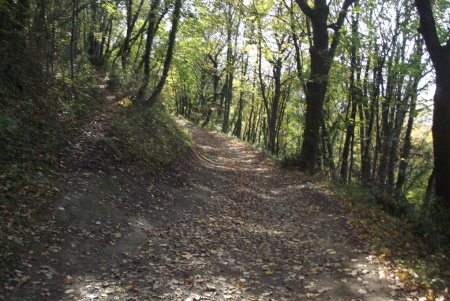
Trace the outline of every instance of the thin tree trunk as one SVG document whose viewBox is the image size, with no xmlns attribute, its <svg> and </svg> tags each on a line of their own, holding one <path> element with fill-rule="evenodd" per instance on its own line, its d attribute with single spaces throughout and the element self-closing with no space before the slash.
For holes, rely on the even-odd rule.
<svg viewBox="0 0 450 301">
<path fill-rule="evenodd" d="M 121 53 L 122 66 L 123 70 L 126 67 L 128 56 L 130 52 L 130 42 L 132 33 L 137 20 L 139 16 L 140 11 L 145 0 L 141 0 L 138 6 L 137 10 L 135 14 L 133 14 L 133 0 L 126 0 L 126 25 L 127 25 L 125 38 L 120 51 Z"/>
<path fill-rule="evenodd" d="M 234 128 L 233 135 L 239 138 L 241 138 L 242 134 L 243 111 L 244 107 L 244 93 L 241 88 L 240 94 L 238 107 L 237 116 L 237 121 Z M 243 59 L 242 71 L 241 76 L 241 83 L 244 83 L 247 71 L 248 63 L 248 56 L 246 56 L 245 60 Z"/>
<path fill-rule="evenodd" d="M 75 34 L 76 30 L 75 25 L 77 12 L 78 2 L 77 0 L 72 0 L 72 10 L 71 27 L 70 48 L 70 76 L 72 80 L 74 79 L 74 75 L 75 71 L 74 72 L 75 65 L 76 45 L 76 38 Z"/>
<path fill-rule="evenodd" d="M 346 131 L 346 135 L 343 150 L 342 156 L 342 160 L 340 172 L 340 177 L 343 182 L 347 182 L 349 178 L 349 155 L 351 151 L 351 145 L 354 138 L 355 126 L 357 110 L 357 105 L 361 97 L 361 93 L 359 85 L 359 82 L 357 82 L 357 77 L 360 78 L 360 67 L 357 61 L 357 43 L 359 38 L 358 35 L 358 23 L 359 13 L 357 16 L 352 18 L 352 36 L 351 59 L 350 91 L 350 97 L 351 105 L 350 118 L 346 120 L 347 126 Z"/>
<path fill-rule="evenodd" d="M 172 27 L 169 36 L 169 40 L 164 63 L 163 70 L 161 77 L 158 83 L 150 96 L 146 101 L 146 106 L 151 106 L 154 104 L 161 93 L 166 81 L 170 67 L 173 55 L 175 44 L 177 30 L 181 12 L 182 0 L 176 0 L 175 3 L 174 10 L 172 18 Z"/>
<path fill-rule="evenodd" d="M 144 57 L 143 61 L 144 63 L 144 76 L 143 81 L 137 93 L 136 98 L 138 102 L 144 102 L 144 98 L 150 79 L 150 70 L 151 72 L 150 62 L 151 54 L 153 46 L 153 43 L 157 28 L 157 11 L 159 7 L 161 0 L 152 0 L 150 10 L 148 16 L 148 25 L 146 35 L 147 33 L 146 41 Z"/>
<path fill-rule="evenodd" d="M 417 95 L 413 95 L 410 104 L 408 121 L 405 134 L 404 143 L 402 148 L 397 179 L 396 186 L 396 195 L 398 199 L 402 194 L 402 190 L 406 181 L 407 171 L 408 166 L 411 152 L 411 145 L 412 147 L 411 138 L 411 134 L 413 129 L 415 114 L 416 116 L 416 109 Z"/>
<path fill-rule="evenodd" d="M 234 47 L 232 39 L 233 35 L 233 15 L 232 6 L 229 2 L 228 6 L 226 23 L 227 29 L 227 43 L 226 64 L 225 91 L 224 96 L 223 111 L 223 115 L 222 132 L 227 133 L 229 130 L 229 123 L 230 111 L 233 95 L 234 69 Z"/>
</svg>

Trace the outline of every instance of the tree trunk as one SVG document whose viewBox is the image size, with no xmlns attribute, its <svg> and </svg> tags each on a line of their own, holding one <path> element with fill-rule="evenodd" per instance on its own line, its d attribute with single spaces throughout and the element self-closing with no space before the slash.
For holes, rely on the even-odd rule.
<svg viewBox="0 0 450 301">
<path fill-rule="evenodd" d="M 310 7 L 306 0 L 295 0 L 304 14 L 308 16 L 311 21 L 313 32 L 313 44 L 310 49 L 311 67 L 309 80 L 307 84 L 306 97 L 306 108 L 304 134 L 304 138 L 300 154 L 300 168 L 313 174 L 316 168 L 318 147 L 320 140 L 319 130 L 324 100 L 326 93 L 328 82 L 329 70 L 339 41 L 340 35 L 339 31 L 344 22 L 348 8 L 357 0 L 345 0 L 342 7 L 337 20 L 334 26 L 334 35 L 330 48 L 328 41 L 328 22 L 329 9 L 325 0 L 319 0 L 315 1 L 314 9 Z"/>
<path fill-rule="evenodd" d="M 230 110 L 232 101 L 233 93 L 234 71 L 234 66 L 233 43 L 232 39 L 233 35 L 233 16 L 232 5 L 228 3 L 227 20 L 227 42 L 226 65 L 225 92 L 224 96 L 223 111 L 223 115 L 222 132 L 227 133 L 229 130 L 229 124 Z"/>
<path fill-rule="evenodd" d="M 325 95 L 328 83 L 328 77 L 330 65 L 328 51 L 328 37 L 327 26 L 328 8 L 324 7 L 321 11 L 317 11 L 315 17 L 311 19 L 313 30 L 314 45 L 310 48 L 311 64 L 310 76 L 306 86 L 306 109 L 304 133 L 304 138 L 301 149 L 300 158 L 300 168 L 311 173 L 315 171 L 317 160 L 317 153 L 319 142 L 319 135 L 320 123 Z"/>
<path fill-rule="evenodd" d="M 241 89 L 240 94 L 238 108 L 237 116 L 237 120 L 233 131 L 233 135 L 241 139 L 242 133 L 243 110 L 244 108 L 244 93 Z M 247 71 L 248 63 L 248 57 L 247 55 L 244 61 L 244 58 L 242 64 L 241 83 L 244 83 Z"/>
<path fill-rule="evenodd" d="M 361 97 L 361 90 L 357 81 L 360 77 L 360 67 L 357 61 L 357 55 L 358 29 L 358 15 L 352 18 L 352 36 L 351 59 L 350 93 L 351 109 L 350 114 L 350 118 L 346 120 L 347 123 L 346 134 L 342 156 L 342 161 L 340 173 L 340 177 L 343 182 L 347 182 L 349 179 L 349 162 L 350 148 L 354 137 L 356 117 L 357 111 L 357 105 Z"/>
<path fill-rule="evenodd" d="M 145 47 L 144 60 L 144 74 L 143 81 L 137 93 L 136 98 L 138 102 L 143 102 L 144 100 L 145 93 L 149 84 L 151 67 L 150 69 L 150 61 L 153 44 L 154 39 L 157 28 L 157 11 L 160 4 L 160 0 L 152 0 L 150 10 L 148 16 L 148 25 L 146 34 L 147 34 Z"/>
<path fill-rule="evenodd" d="M 215 108 L 218 104 L 217 100 L 220 95 L 218 89 L 220 81 L 220 77 L 218 67 L 218 57 L 220 53 L 219 51 L 214 57 L 210 54 L 209 53 L 208 58 L 211 62 L 213 66 L 212 71 L 211 69 L 213 80 L 213 93 L 211 102 L 207 112 L 206 118 L 205 119 L 201 126 L 203 127 L 207 126 L 210 121 L 211 116 L 213 112 L 213 108 Z"/>
<path fill-rule="evenodd" d="M 145 0 L 141 0 L 135 14 L 133 14 L 133 0 L 126 0 L 126 33 L 124 41 L 120 53 L 121 51 L 122 68 L 124 69 L 126 67 L 128 56 L 130 53 L 130 42 L 132 33 L 137 20 L 139 16 L 140 11 Z"/>
<path fill-rule="evenodd" d="M 450 136 L 448 130 L 448 120 L 450 120 L 450 39 L 448 38 L 445 45 L 441 45 L 437 33 L 431 5 L 429 0 L 414 0 L 419 13 L 420 19 L 420 32 L 424 38 L 426 46 L 434 66 L 436 73 L 436 89 L 434 97 L 433 124 L 432 130 L 434 155 L 434 163 L 435 193 L 437 198 L 434 207 L 441 217 L 443 222 L 442 226 L 450 238 L 450 231 L 448 228 L 450 221 Z"/>
<path fill-rule="evenodd" d="M 170 67 L 173 55 L 175 44 L 177 30 L 181 12 L 182 0 L 176 0 L 175 3 L 172 19 L 172 27 L 169 35 L 169 39 L 162 73 L 161 77 L 158 83 L 149 98 L 145 101 L 147 106 L 151 106 L 154 104 L 161 93 L 166 81 Z"/>
<path fill-rule="evenodd" d="M 77 13 L 78 1 L 76 0 L 72 0 L 72 8 L 71 27 L 70 48 L 70 76 L 72 80 L 74 79 L 74 75 L 75 71 L 74 72 L 75 65 L 76 45 L 76 36 L 75 26 Z"/>
<path fill-rule="evenodd" d="M 407 170 L 411 151 L 411 135 L 413 127 L 415 115 L 416 115 L 416 107 L 417 95 L 413 95 L 410 104 L 409 112 L 409 116 L 406 130 L 405 134 L 404 143 L 402 148 L 397 179 L 396 186 L 396 197 L 398 198 L 401 196 L 403 187 L 406 181 Z M 417 85 L 416 87 L 416 94 L 417 92 Z"/>
<path fill-rule="evenodd" d="M 268 118 L 268 148 L 271 154 L 275 154 L 276 150 L 277 125 L 279 110 L 279 105 L 281 94 L 281 74 L 282 66 L 281 59 L 277 59 L 274 63 L 273 69 L 274 87 L 273 97 L 270 106 L 270 110 L 267 114 Z"/>
</svg>

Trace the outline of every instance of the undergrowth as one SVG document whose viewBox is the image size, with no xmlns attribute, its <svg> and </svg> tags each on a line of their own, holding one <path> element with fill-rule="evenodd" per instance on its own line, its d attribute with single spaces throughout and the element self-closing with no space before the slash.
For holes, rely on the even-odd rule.
<svg viewBox="0 0 450 301">
<path fill-rule="evenodd" d="M 75 80 L 64 78 L 56 78 L 34 68 L 28 73 L 22 73 L 12 84 L 8 84 L 6 76 L 0 76 L 0 110 L 0 249 L 1 257 L 0 272 L 0 283 L 8 272 L 19 261 L 26 244 L 23 238 L 33 231 L 33 223 L 47 207 L 57 193 L 51 183 L 51 178 L 57 168 L 58 158 L 62 149 L 77 132 L 80 125 L 86 120 L 99 104 L 100 97 L 94 70 L 87 65 L 80 72 Z"/>
<path fill-rule="evenodd" d="M 136 164 L 143 168 L 146 172 L 153 173 L 166 167 L 178 160 L 189 153 L 191 149 L 192 143 L 190 136 L 176 124 L 172 117 L 168 114 L 162 105 L 158 104 L 150 108 L 146 108 L 132 105 L 126 108 L 123 108 L 121 112 L 115 116 L 105 136 L 104 141 L 113 157 L 124 164 Z"/>
<path fill-rule="evenodd" d="M 43 78 L 38 81 L 29 83 L 30 87 L 20 93 L 14 90 L 8 91 L 1 105 L 0 120 L 0 192 L 19 192 L 25 185 L 33 184 L 33 175 L 39 175 L 40 171 L 48 168 L 55 162 L 60 150 L 67 144 L 68 140 L 76 134 L 78 127 L 98 105 L 99 95 L 94 70 L 88 70 L 74 82 L 61 79 L 49 78 L 46 82 Z"/>
<path fill-rule="evenodd" d="M 350 184 L 322 183 L 342 200 L 349 210 L 347 223 L 355 232 L 361 240 L 367 243 L 380 261 L 384 262 L 391 271 L 403 281 L 408 281 L 407 285 L 413 289 L 430 290 L 434 292 L 440 292 L 449 284 L 450 278 L 449 270 L 450 266 L 449 249 L 443 238 L 433 231 L 432 224 L 426 217 L 415 210 L 407 210 L 400 216 L 395 216 L 386 209 L 380 201 L 378 192 L 369 187 L 361 187 Z"/>
</svg>

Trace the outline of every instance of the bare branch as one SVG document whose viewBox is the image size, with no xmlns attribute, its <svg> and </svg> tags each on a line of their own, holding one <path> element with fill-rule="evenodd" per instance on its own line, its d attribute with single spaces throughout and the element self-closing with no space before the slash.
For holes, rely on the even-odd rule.
<svg viewBox="0 0 450 301">
<path fill-rule="evenodd" d="M 313 8 L 310 7 L 305 0 L 296 0 L 296 2 L 304 14 L 311 18 L 313 17 L 314 13 L 314 12 Z"/>
<path fill-rule="evenodd" d="M 440 42 L 437 34 L 435 21 L 432 10 L 431 5 L 429 0 L 414 0 L 420 17 L 420 28 L 418 29 L 425 41 L 426 46 L 430 54 L 430 56 L 433 62 L 437 59 L 441 50 Z"/>
<path fill-rule="evenodd" d="M 359 0 L 345 0 L 341 9 L 339 13 L 337 21 L 333 25 L 334 32 L 333 37 L 332 43 L 331 44 L 329 53 L 330 57 L 333 57 L 340 39 L 340 30 L 342 27 L 346 17 L 349 8 L 352 4 L 357 2 Z"/>
</svg>

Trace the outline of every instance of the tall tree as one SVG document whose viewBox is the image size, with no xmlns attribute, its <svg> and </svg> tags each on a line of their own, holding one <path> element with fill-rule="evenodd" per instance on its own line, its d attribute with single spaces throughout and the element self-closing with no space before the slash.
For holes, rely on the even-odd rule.
<svg viewBox="0 0 450 301">
<path fill-rule="evenodd" d="M 237 32 L 240 25 L 241 20 L 241 12 L 237 10 L 234 4 L 230 1 L 226 1 L 226 48 L 227 46 L 226 56 L 225 83 L 223 89 L 223 105 L 221 108 L 223 114 L 222 131 L 226 134 L 229 130 L 230 121 L 229 121 L 231 105 L 233 101 L 233 95 L 235 71 L 236 52 L 235 50 L 237 42 Z"/>
<path fill-rule="evenodd" d="M 309 79 L 307 84 L 306 97 L 306 111 L 304 133 L 300 156 L 300 168 L 314 174 L 317 162 L 318 147 L 320 140 L 319 135 L 323 106 L 328 84 L 328 79 L 331 65 L 339 42 L 340 34 L 340 30 L 344 23 L 347 12 L 349 8 L 356 0 L 345 0 L 335 23 L 331 25 L 328 24 L 329 10 L 329 6 L 325 0 L 316 0 L 312 8 L 306 0 L 296 0 L 296 2 L 304 14 L 310 19 L 312 27 L 313 43 L 310 49 L 311 66 Z M 329 45 L 328 27 L 334 28 L 331 45 Z"/>
<path fill-rule="evenodd" d="M 167 6 L 164 7 L 162 11 L 158 16 L 158 13 L 160 8 L 161 0 L 152 0 L 149 11 L 147 19 L 147 27 L 145 45 L 145 50 L 143 58 L 144 68 L 144 75 L 142 83 L 139 89 L 138 89 L 136 98 L 139 102 L 143 102 L 144 100 L 146 90 L 147 90 L 150 79 L 151 66 L 150 65 L 154 39 L 159 26 L 162 19 L 167 12 Z"/>
<path fill-rule="evenodd" d="M 133 10 L 133 0 L 125 0 L 126 12 L 126 34 L 121 48 L 119 52 L 121 55 L 122 67 L 125 68 L 127 61 L 127 59 L 130 53 L 130 42 L 133 30 L 140 13 L 144 0 L 140 0 L 138 7 L 134 13 Z"/>
<path fill-rule="evenodd" d="M 170 68 L 171 63 L 175 46 L 176 36 L 181 12 L 182 0 L 175 0 L 174 9 L 172 19 L 172 26 L 170 31 L 168 44 L 162 73 L 159 81 L 153 91 L 149 97 L 146 101 L 147 105 L 153 105 L 161 93 L 164 86 L 165 85 Z"/>
<path fill-rule="evenodd" d="M 433 138 L 434 160 L 434 168 L 433 172 L 435 180 L 436 207 L 446 209 L 447 217 L 447 221 L 450 220 L 450 135 L 448 129 L 448 120 L 450 120 L 450 36 L 446 41 L 445 45 L 441 45 L 437 32 L 436 25 L 431 4 L 429 0 L 415 0 L 420 19 L 420 26 L 419 31 L 423 37 L 436 73 L 436 89 L 434 97 L 433 122 L 432 130 Z"/>
<path fill-rule="evenodd" d="M 350 106 L 350 114 L 348 120 L 346 120 L 347 124 L 345 140 L 342 155 L 342 160 L 340 172 L 341 180 L 347 183 L 349 175 L 349 157 L 351 150 L 351 144 L 354 138 L 355 126 L 355 121 L 357 110 L 357 105 L 361 98 L 361 90 L 359 86 L 361 70 L 358 61 L 357 53 L 359 49 L 357 45 L 359 41 L 358 32 L 359 13 L 356 13 L 352 18 L 352 43 L 350 52 L 351 54 L 351 64 L 350 89 L 350 93 L 349 97 L 351 105 Z"/>
</svg>

